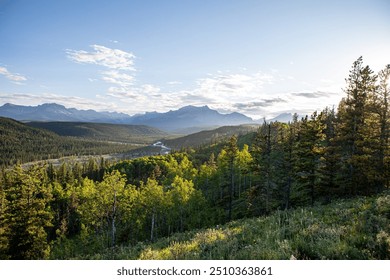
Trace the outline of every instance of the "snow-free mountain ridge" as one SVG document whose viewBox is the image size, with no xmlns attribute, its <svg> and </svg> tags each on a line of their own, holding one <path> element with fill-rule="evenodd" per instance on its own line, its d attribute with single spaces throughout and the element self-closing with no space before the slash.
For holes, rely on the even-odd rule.
<svg viewBox="0 0 390 280">
<path fill-rule="evenodd" d="M 177 132 L 182 129 L 186 129 L 194 127 L 203 128 L 227 125 L 235 125 L 254 122 L 251 118 L 238 113 L 226 114 L 221 114 L 215 110 L 213 110 L 206 106 L 201 107 L 189 106 L 163 113 L 151 112 L 131 116 L 126 114 L 113 112 L 99 112 L 92 110 L 80 110 L 73 108 L 66 108 L 65 106 L 54 103 L 47 103 L 36 106 L 24 106 L 7 103 L 0 107 L 0 116 L 6 117 L 21 121 L 55 121 L 88 122 L 113 123 L 127 124 L 146 125 L 169 131 L 173 131 Z"/>
<path fill-rule="evenodd" d="M 132 116 L 122 113 L 112 112 L 99 112 L 92 110 L 81 110 L 73 108 L 66 108 L 65 106 L 54 103 L 47 103 L 36 106 L 24 106 L 7 103 L 0 107 L 0 116 L 6 117 L 21 121 L 55 121 L 78 122 L 91 122 L 140 125 L 146 125 L 170 132 L 185 132 L 187 133 L 200 131 L 209 128 L 213 128 L 221 126 L 248 124 L 254 123 L 254 120 L 242 114 L 236 112 L 228 114 L 222 114 L 215 110 L 211 109 L 207 106 L 198 107 L 190 105 L 181 108 L 177 110 L 173 110 L 163 113 L 153 112 L 149 112 Z"/>
</svg>

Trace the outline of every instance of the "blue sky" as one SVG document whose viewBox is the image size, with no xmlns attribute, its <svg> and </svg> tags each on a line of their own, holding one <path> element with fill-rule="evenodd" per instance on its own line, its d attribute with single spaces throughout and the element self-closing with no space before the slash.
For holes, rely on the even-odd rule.
<svg viewBox="0 0 390 280">
<path fill-rule="evenodd" d="M 0 105 L 8 102 L 25 105 L 35 105 L 53 101 L 74 108 L 125 112 L 129 114 L 157 111 L 162 112 L 188 105 L 207 105 L 224 113 L 238 111 L 254 118 L 271 117 L 283 112 L 310 113 L 328 106 L 336 105 L 343 96 L 342 89 L 352 63 L 361 55 L 374 71 L 378 71 L 390 62 L 390 1 L 385 0 L 353 1 L 264 1 L 260 0 L 160 1 L 133 1 L 19 0 L 0 0 Z"/>
</svg>

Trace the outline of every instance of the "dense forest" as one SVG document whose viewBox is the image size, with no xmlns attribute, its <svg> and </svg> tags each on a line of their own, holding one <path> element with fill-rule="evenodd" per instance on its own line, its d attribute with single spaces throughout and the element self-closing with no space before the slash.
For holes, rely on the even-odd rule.
<svg viewBox="0 0 390 280">
<path fill-rule="evenodd" d="M 368 203 L 359 204 L 361 216 L 354 212 L 353 220 L 349 222 L 347 213 L 345 223 L 352 222 L 351 227 L 344 227 L 359 252 L 346 251 L 341 247 L 333 247 L 332 254 L 316 255 L 313 248 L 305 252 L 292 252 L 299 258 L 337 258 L 338 249 L 342 258 L 390 258 L 390 212 L 388 190 L 390 186 L 390 132 L 389 87 L 390 65 L 376 74 L 359 58 L 353 65 L 346 82 L 345 95 L 337 108 L 328 108 L 299 119 L 296 115 L 291 123 L 266 122 L 254 133 L 238 137 L 233 135 L 226 142 L 211 144 L 207 147 L 177 151 L 167 155 L 145 157 L 109 164 L 105 161 L 97 162 L 92 159 L 87 163 L 63 164 L 59 167 L 48 165 L 35 165 L 26 170 L 17 165 L 11 169 L 3 170 L 0 179 L 0 259 L 64 259 L 88 257 L 108 250 L 119 251 L 126 247 L 138 247 L 145 243 L 152 244 L 161 238 L 173 238 L 179 233 L 193 234 L 192 230 L 204 228 L 218 228 L 235 220 L 256 217 L 268 217 L 279 221 L 272 226 L 286 229 L 290 220 L 285 217 L 299 215 L 299 207 L 318 207 L 323 213 L 329 203 L 346 199 L 377 196 Z M 300 223 L 307 234 L 309 230 L 323 235 L 330 234 L 326 229 L 322 230 L 307 211 L 301 210 Z M 278 234 L 279 242 L 274 245 L 276 251 L 297 236 L 291 233 Z M 289 258 L 286 254 L 264 255 L 258 254 L 253 258 Z M 261 235 L 264 227 L 248 233 Z M 230 258 L 227 253 L 220 258 Z M 302 247 L 307 242 L 302 238 Z M 363 237 L 362 232 L 370 233 Z M 210 259 L 217 256 L 209 254 Z"/>
<path fill-rule="evenodd" d="M 23 123 L 7 118 L 0 117 L 0 167 L 8 167 L 18 163 L 23 163 L 51 159 L 55 159 L 67 156 L 98 155 L 127 152 L 138 147 L 137 144 L 142 136 L 144 143 L 150 143 L 154 140 L 158 139 L 164 134 L 156 129 L 139 126 L 133 126 L 133 127 L 109 124 L 96 124 L 61 122 L 33 123 Z M 73 135 L 69 132 L 73 129 Z M 96 136 L 94 139 L 92 135 Z"/>
<path fill-rule="evenodd" d="M 100 123 L 73 122 L 28 122 L 27 125 L 31 127 L 39 128 L 51 131 L 61 136 L 71 136 L 80 138 L 93 140 L 133 144 L 149 144 L 168 136 L 168 134 L 156 128 L 140 125 L 128 125 L 122 124 Z"/>
</svg>

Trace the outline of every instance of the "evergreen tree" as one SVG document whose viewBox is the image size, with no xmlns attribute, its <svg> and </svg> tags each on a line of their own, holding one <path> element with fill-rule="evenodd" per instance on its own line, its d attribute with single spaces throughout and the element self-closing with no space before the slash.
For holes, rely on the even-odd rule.
<svg viewBox="0 0 390 280">
<path fill-rule="evenodd" d="M 277 188 L 275 181 L 274 174 L 275 168 L 273 151 L 275 139 L 276 139 L 273 127 L 274 123 L 264 123 L 259 129 L 256 135 L 252 147 L 253 167 L 253 173 L 257 176 L 256 184 L 252 190 L 250 196 L 251 204 L 254 209 L 255 215 L 267 213 L 271 210 L 271 198 L 273 190 Z"/>
<path fill-rule="evenodd" d="M 324 139 L 323 142 L 323 152 L 321 153 L 319 171 L 318 169 L 319 185 L 318 196 L 326 201 L 330 201 L 331 197 L 336 197 L 341 195 L 340 185 L 338 183 L 337 177 L 339 176 L 340 164 L 340 156 L 336 140 L 336 122 L 337 124 L 336 114 L 334 109 L 325 108 L 319 115 L 319 120 L 323 128 Z"/>
<path fill-rule="evenodd" d="M 376 102 L 377 113 L 379 117 L 379 143 L 377 152 L 377 160 L 378 176 L 377 180 L 378 184 L 377 190 L 378 192 L 382 191 L 386 187 L 390 187 L 390 119 L 390 108 L 389 104 L 390 100 L 390 64 L 383 69 L 379 73 L 379 86 L 378 86 Z"/>
<path fill-rule="evenodd" d="M 225 147 L 226 155 L 226 159 L 228 168 L 229 186 L 229 192 L 228 197 L 229 195 L 228 201 L 229 199 L 228 206 L 228 221 L 232 220 L 233 202 L 235 190 L 235 181 L 236 163 L 238 155 L 237 138 L 234 134 L 230 139 L 228 143 Z"/>
<path fill-rule="evenodd" d="M 7 222 L 8 226 L 6 234 L 8 241 L 7 255 L 12 259 L 45 259 L 49 256 L 50 250 L 47 231 L 52 225 L 52 213 L 49 206 L 52 198 L 51 189 L 47 181 L 46 168 L 36 165 L 25 171 L 19 166 L 15 166 L 11 171 L 6 174 L 6 181 L 4 185 L 4 189 L 6 198 L 9 203 L 5 213 L 5 218 Z"/>
<path fill-rule="evenodd" d="M 8 201 L 6 199 L 4 187 L 5 182 L 4 181 L 4 171 L 2 171 L 2 175 L 0 178 L 0 259 L 4 260 L 9 258 L 8 253 L 8 243 L 7 232 L 9 232 L 8 225 L 6 218 L 7 209 L 8 205 Z"/>
<path fill-rule="evenodd" d="M 296 145 L 297 135 L 299 129 L 298 116 L 297 114 L 294 114 L 293 121 L 288 123 L 287 129 L 282 131 L 285 131 L 283 139 L 281 145 L 282 145 L 283 155 L 281 169 L 281 173 L 285 175 L 284 177 L 285 179 L 283 183 L 284 187 L 282 191 L 283 196 L 282 197 L 282 209 L 289 209 L 291 205 L 291 194 L 295 176 L 294 175 L 294 161 L 295 163 L 294 154 L 294 149 Z"/>
<path fill-rule="evenodd" d="M 338 114 L 337 140 L 341 149 L 342 169 L 342 179 L 341 184 L 344 185 L 345 193 L 351 195 L 355 195 L 359 193 L 369 193 L 373 191 L 369 189 L 370 186 L 369 175 L 371 171 L 372 164 L 373 148 L 371 144 L 372 128 L 370 124 L 374 121 L 369 109 L 369 104 L 373 97 L 375 90 L 376 77 L 368 66 L 363 66 L 363 60 L 361 56 L 357 61 L 354 62 L 348 78 L 346 79 L 347 85 L 345 90 L 347 97 L 342 100 L 339 105 Z"/>
<path fill-rule="evenodd" d="M 308 200 L 312 206 L 316 197 L 316 193 L 319 179 L 319 174 L 318 170 L 320 165 L 320 159 L 324 153 L 323 141 L 325 137 L 323 133 L 324 128 L 318 117 L 316 111 L 309 120 L 307 116 L 302 119 L 296 145 L 295 154 L 294 172 L 296 177 L 295 181 L 296 185 L 295 189 L 298 193 L 295 194 L 297 200 L 302 201 L 305 205 Z"/>
</svg>

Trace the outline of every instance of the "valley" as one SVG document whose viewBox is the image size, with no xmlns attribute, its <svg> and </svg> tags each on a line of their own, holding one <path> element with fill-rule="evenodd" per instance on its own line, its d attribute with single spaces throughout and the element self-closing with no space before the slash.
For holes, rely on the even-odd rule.
<svg viewBox="0 0 390 280">
<path fill-rule="evenodd" d="M 228 120 L 232 116 L 215 113 L 207 107 L 188 106 L 162 115 L 153 113 L 160 121 L 160 127 L 153 127 L 143 124 L 125 124 L 98 122 L 17 120 L 0 117 L 0 203 L 0 259 L 318 259 L 390 259 L 390 196 L 390 132 L 388 93 L 389 66 L 385 72 L 380 72 L 380 84 L 368 66 L 363 68 L 361 58 L 354 63 L 348 79 L 347 97 L 341 101 L 337 110 L 328 107 L 285 123 L 277 121 L 223 125 L 185 135 L 174 134 L 173 127 L 180 128 L 190 117 L 197 121 L 206 119 L 209 113 Z M 168 131 L 161 130 L 163 121 L 170 122 Z M 360 80 L 371 81 L 369 87 Z"/>
</svg>

